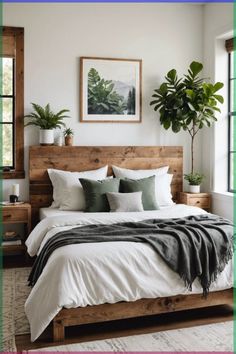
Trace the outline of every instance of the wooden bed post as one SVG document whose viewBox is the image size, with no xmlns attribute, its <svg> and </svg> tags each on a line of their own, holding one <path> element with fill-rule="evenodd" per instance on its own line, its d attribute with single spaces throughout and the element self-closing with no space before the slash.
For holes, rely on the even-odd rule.
<svg viewBox="0 0 236 354">
<path fill-rule="evenodd" d="M 54 319 L 53 322 L 53 341 L 55 342 L 59 342 L 64 341 L 65 337 L 65 328 L 62 320 L 58 320 Z"/>
</svg>

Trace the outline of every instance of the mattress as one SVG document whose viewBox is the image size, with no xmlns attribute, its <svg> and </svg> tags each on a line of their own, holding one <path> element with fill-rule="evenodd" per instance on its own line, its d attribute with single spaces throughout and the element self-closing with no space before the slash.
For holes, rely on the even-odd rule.
<svg viewBox="0 0 236 354">
<path fill-rule="evenodd" d="M 48 217 L 52 217 L 66 215 L 82 213 L 83 212 L 75 211 L 64 211 L 57 208 L 53 208 L 49 207 L 50 208 L 40 208 L 40 210 L 39 214 L 40 220 L 42 220 Z"/>
<path fill-rule="evenodd" d="M 56 249 L 48 260 L 47 264 L 25 303 L 25 309 L 31 328 L 31 340 L 35 341 L 55 316 L 63 307 L 67 308 L 82 307 L 107 303 L 115 303 L 121 301 L 135 301 L 142 298 L 154 298 L 184 294 L 198 294 L 203 291 L 197 278 L 194 282 L 190 293 L 177 273 L 172 271 L 150 245 L 144 243 L 124 242 L 108 242 L 106 243 L 73 244 Z M 167 218 L 184 217 L 190 215 L 199 215 L 207 212 L 199 208 L 179 204 L 160 210 L 135 213 L 86 213 L 76 212 L 63 214 L 57 214 L 57 216 L 44 218 L 34 229 L 26 242 L 28 253 L 32 256 L 40 253 L 45 243 L 57 233 L 79 226 L 95 224 L 111 224 L 119 222 L 135 222 L 155 218 L 160 219 Z M 233 264 L 230 260 L 224 270 L 212 285 L 210 291 L 218 291 L 232 287 Z M 43 304 L 38 312 L 39 304 Z"/>
</svg>

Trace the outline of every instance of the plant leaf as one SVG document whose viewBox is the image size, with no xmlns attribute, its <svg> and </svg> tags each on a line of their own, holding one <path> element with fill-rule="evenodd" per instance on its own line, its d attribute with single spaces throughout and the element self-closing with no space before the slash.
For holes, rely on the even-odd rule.
<svg viewBox="0 0 236 354">
<path fill-rule="evenodd" d="M 215 85 L 213 87 L 214 92 L 216 92 L 222 88 L 223 88 L 224 84 L 220 82 L 219 82 L 215 83 Z"/>
<path fill-rule="evenodd" d="M 167 74 L 167 77 L 172 81 L 174 81 L 176 79 L 176 75 L 177 73 L 175 69 L 170 70 Z"/>
<path fill-rule="evenodd" d="M 197 76 L 202 70 L 203 69 L 203 65 L 201 63 L 194 61 L 190 64 L 191 73 L 192 71 L 193 78 Z"/>
</svg>

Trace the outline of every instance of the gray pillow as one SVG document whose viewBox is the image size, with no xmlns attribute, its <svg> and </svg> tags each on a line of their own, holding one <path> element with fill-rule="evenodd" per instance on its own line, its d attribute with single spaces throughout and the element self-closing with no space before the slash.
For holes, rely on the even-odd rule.
<svg viewBox="0 0 236 354">
<path fill-rule="evenodd" d="M 140 212 L 144 210 L 143 208 L 142 199 L 142 193 L 140 190 L 139 192 L 127 193 L 118 193 L 112 192 L 106 193 L 107 198 L 110 206 L 110 211 L 113 212 Z"/>
</svg>

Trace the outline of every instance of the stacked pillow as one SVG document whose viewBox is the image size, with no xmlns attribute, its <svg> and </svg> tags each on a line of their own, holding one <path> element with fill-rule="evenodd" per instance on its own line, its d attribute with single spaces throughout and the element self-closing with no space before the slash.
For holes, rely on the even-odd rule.
<svg viewBox="0 0 236 354">
<path fill-rule="evenodd" d="M 159 207 L 165 207 L 170 206 L 174 204 L 172 200 L 171 189 L 171 183 L 173 175 L 167 173 L 170 166 L 165 166 L 160 168 L 148 170 L 132 170 L 119 167 L 115 166 L 112 166 L 113 171 L 116 178 L 120 178 L 122 179 L 127 178 L 135 180 L 136 179 L 142 179 L 140 178 L 155 176 L 155 191 L 156 201 Z"/>
<path fill-rule="evenodd" d="M 108 166 L 103 167 L 95 170 L 79 172 L 71 172 L 53 169 L 48 169 L 48 174 L 53 186 L 53 202 L 51 206 L 53 208 L 58 208 L 61 210 L 68 210 L 72 211 L 76 210 L 80 211 L 84 211 L 86 207 L 84 192 L 81 183 L 79 182 L 79 178 L 85 178 L 93 180 L 101 180 L 106 178 L 107 174 Z"/>
<path fill-rule="evenodd" d="M 48 169 L 49 176 L 53 186 L 53 202 L 51 207 L 63 210 L 74 210 L 90 212 L 125 211 L 157 210 L 159 207 L 168 206 L 173 204 L 170 187 L 171 181 L 173 175 L 167 174 L 168 166 L 156 169 L 148 170 L 133 170 L 112 166 L 116 178 L 106 177 L 108 166 L 106 166 L 96 170 L 80 172 L 70 172 L 52 169 Z"/>
<path fill-rule="evenodd" d="M 80 178 L 80 182 L 84 190 L 86 205 L 85 212 L 107 212 L 111 210 L 114 211 L 128 211 L 155 210 L 159 209 L 155 196 L 155 175 L 150 177 L 136 180 L 128 179 L 120 179 L 116 178 L 109 180 L 94 181 L 89 179 Z"/>
</svg>

